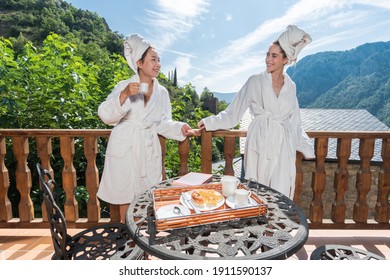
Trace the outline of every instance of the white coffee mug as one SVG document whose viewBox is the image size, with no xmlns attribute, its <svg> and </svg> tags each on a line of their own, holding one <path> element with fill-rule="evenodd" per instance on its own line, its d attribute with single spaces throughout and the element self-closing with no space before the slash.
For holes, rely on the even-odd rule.
<svg viewBox="0 0 390 280">
<path fill-rule="evenodd" d="M 228 197 L 234 195 L 236 190 L 239 183 L 239 179 L 233 176 L 230 176 L 226 175 L 221 178 L 222 188 L 222 195 L 226 197 Z"/>
<path fill-rule="evenodd" d="M 139 93 L 145 94 L 148 93 L 149 84 L 147 83 L 140 83 L 139 89 Z"/>
<path fill-rule="evenodd" d="M 236 189 L 235 192 L 234 197 L 234 201 L 236 206 L 246 206 L 249 204 L 249 200 L 251 193 L 252 192 L 244 189 Z"/>
</svg>

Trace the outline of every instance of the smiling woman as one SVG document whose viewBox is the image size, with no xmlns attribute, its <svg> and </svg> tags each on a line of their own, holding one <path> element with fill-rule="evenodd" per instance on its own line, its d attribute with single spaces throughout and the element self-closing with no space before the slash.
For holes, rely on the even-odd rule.
<svg viewBox="0 0 390 280">
<path fill-rule="evenodd" d="M 99 116 L 103 122 L 113 127 L 107 147 L 103 172 L 97 195 L 104 201 L 120 206 L 121 221 L 125 222 L 125 211 L 134 197 L 150 188 L 162 179 L 162 154 L 158 134 L 170 139 L 182 141 L 194 133 L 188 124 L 172 120 L 170 98 L 167 90 L 156 79 L 160 69 L 160 61 L 158 53 L 151 43 L 138 34 L 131 34 L 124 39 L 124 55 L 130 67 L 135 73 L 131 78 L 119 82 L 103 103 L 99 105 L 98 112 Z M 147 90 L 140 92 L 141 84 L 146 85 Z"/>
<path fill-rule="evenodd" d="M 309 138 L 301 126 L 301 122 L 295 84 L 284 71 L 285 65 L 295 62 L 299 53 L 311 40 L 310 35 L 295 25 L 289 25 L 286 30 L 269 47 L 265 61 L 267 68 L 264 72 L 251 76 L 227 108 L 216 116 L 211 116 L 200 120 L 197 127 L 211 131 L 221 129 L 229 129 L 237 125 L 243 115 L 248 109 L 252 116 L 252 121 L 248 129 L 244 157 L 245 179 L 253 178 L 264 185 L 271 186 L 292 199 L 295 191 L 295 163 L 296 151 L 302 152 L 306 158 L 314 158 L 314 147 Z"/>
</svg>

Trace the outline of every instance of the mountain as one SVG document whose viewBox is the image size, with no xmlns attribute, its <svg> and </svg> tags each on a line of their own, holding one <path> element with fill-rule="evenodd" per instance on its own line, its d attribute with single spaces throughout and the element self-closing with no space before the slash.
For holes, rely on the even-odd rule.
<svg viewBox="0 0 390 280">
<path fill-rule="evenodd" d="M 323 52 L 307 56 L 302 59 L 294 66 L 288 68 L 287 72 L 295 82 L 297 86 L 297 97 L 302 108 L 321 108 L 344 109 L 365 109 L 390 127 L 390 42 L 377 42 L 375 43 L 368 43 L 346 51 Z"/>
</svg>

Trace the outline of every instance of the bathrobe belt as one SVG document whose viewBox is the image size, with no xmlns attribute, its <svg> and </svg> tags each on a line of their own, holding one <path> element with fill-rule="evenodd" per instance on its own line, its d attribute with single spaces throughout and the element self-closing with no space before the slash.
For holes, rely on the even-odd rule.
<svg viewBox="0 0 390 280">
<path fill-rule="evenodd" d="M 146 158 L 147 154 L 146 140 L 146 134 L 147 130 L 150 130 L 150 135 L 152 143 L 153 157 L 157 159 L 159 157 L 157 152 L 159 143 L 160 142 L 153 138 L 157 137 L 157 132 L 156 127 L 153 123 L 149 122 L 144 122 L 133 120 L 126 119 L 125 121 L 130 123 L 136 127 L 137 129 L 134 131 L 133 136 L 131 143 L 135 143 L 132 141 L 138 141 L 140 146 L 138 150 L 137 148 L 138 157 L 140 161 L 141 169 L 141 177 L 147 177 L 146 169 L 147 170 L 146 162 L 147 162 Z M 138 139 L 134 139 L 135 136 Z"/>
<path fill-rule="evenodd" d="M 267 159 L 272 159 L 278 156 L 283 138 L 287 146 L 288 154 L 287 156 L 288 160 L 288 166 L 293 166 L 291 165 L 296 163 L 292 161 L 293 152 L 293 148 L 292 139 L 289 139 L 289 137 L 292 137 L 289 126 L 288 122 L 282 120 L 274 119 L 272 114 L 267 112 L 266 115 L 267 120 L 266 127 L 267 130 L 266 135 L 266 147 Z M 279 135 L 276 131 L 278 125 L 281 125 L 283 128 L 283 135 Z M 294 172 L 290 177 L 290 185 L 296 180 L 291 176 L 295 176 L 295 171 L 293 168 Z M 279 145 L 275 145 L 276 142 Z"/>
<path fill-rule="evenodd" d="M 271 113 L 267 112 L 261 114 L 255 115 L 255 119 L 261 119 L 265 120 L 265 128 L 266 130 L 264 134 L 266 138 L 265 143 L 267 159 L 271 160 L 272 159 L 278 156 L 283 138 L 285 138 L 285 142 L 287 143 L 289 153 L 293 152 L 292 151 L 291 140 L 287 139 L 290 135 L 289 125 L 286 121 L 275 119 Z M 277 131 L 279 125 L 283 127 L 284 132 L 280 135 Z"/>
</svg>

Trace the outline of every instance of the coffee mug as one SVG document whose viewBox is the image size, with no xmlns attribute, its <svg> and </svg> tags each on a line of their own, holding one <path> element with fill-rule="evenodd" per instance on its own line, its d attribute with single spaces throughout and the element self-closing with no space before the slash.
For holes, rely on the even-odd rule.
<svg viewBox="0 0 390 280">
<path fill-rule="evenodd" d="M 140 83 L 139 89 L 139 93 L 145 94 L 148 93 L 149 84 L 147 83 Z"/>
<path fill-rule="evenodd" d="M 222 195 L 225 195 L 223 196 L 228 197 L 234 195 L 235 191 L 237 188 L 239 181 L 239 179 L 233 176 L 230 176 L 226 175 L 221 178 L 222 188 Z"/>
<path fill-rule="evenodd" d="M 252 192 L 244 189 L 236 189 L 235 192 L 234 197 L 234 201 L 236 206 L 246 206 L 249 204 L 249 200 L 251 193 Z"/>
</svg>

